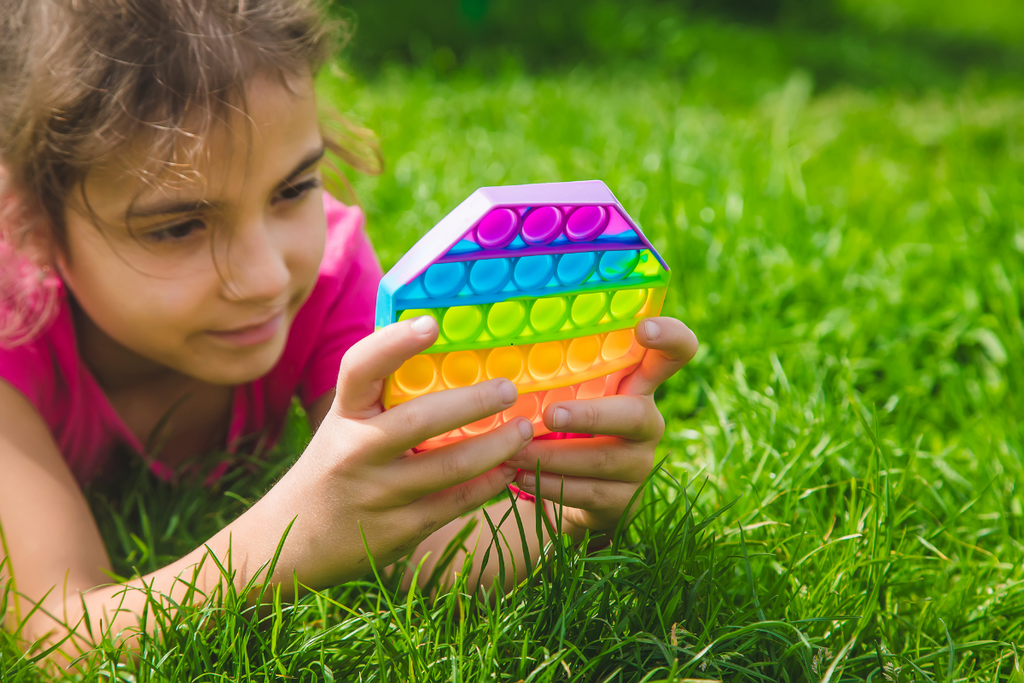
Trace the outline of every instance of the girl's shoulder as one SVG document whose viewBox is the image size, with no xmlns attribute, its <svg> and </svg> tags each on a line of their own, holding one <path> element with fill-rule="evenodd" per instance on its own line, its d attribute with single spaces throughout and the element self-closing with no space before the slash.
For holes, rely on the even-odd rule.
<svg viewBox="0 0 1024 683">
<path fill-rule="evenodd" d="M 327 235 L 324 255 L 320 268 L 320 277 L 343 277 L 352 268 L 360 269 L 370 267 L 374 270 L 380 269 L 373 247 L 365 231 L 365 215 L 360 207 L 346 205 L 327 193 L 323 192 L 323 201 L 327 226 Z"/>
<path fill-rule="evenodd" d="M 48 325 L 29 340 L 14 346 L 0 346 L 0 380 L 10 385 L 27 399 L 50 429 L 55 442 L 76 478 L 81 482 L 88 481 L 97 470 L 105 454 L 116 442 L 131 442 L 133 437 L 110 406 L 99 386 L 79 359 L 75 333 L 68 296 L 63 286 L 59 285 L 56 314 Z"/>
<path fill-rule="evenodd" d="M 15 387 L 43 412 L 59 412 L 64 393 L 58 390 L 62 384 L 66 385 L 68 372 L 74 367 L 77 356 L 75 335 L 66 293 L 62 284 L 58 283 L 55 299 L 56 310 L 49 323 L 31 337 L 13 345 L 0 345 L 0 378 Z"/>
</svg>

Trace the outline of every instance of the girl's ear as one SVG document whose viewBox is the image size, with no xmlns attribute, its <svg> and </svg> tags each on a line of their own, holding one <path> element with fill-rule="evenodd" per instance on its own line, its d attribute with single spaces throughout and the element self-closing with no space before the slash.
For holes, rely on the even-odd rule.
<svg viewBox="0 0 1024 683">
<path fill-rule="evenodd" d="M 22 249 L 23 253 L 44 273 L 54 269 L 61 273 L 63 256 L 52 244 L 48 235 L 41 234 L 49 232 L 42 226 L 36 225 L 26 236 Z"/>
</svg>

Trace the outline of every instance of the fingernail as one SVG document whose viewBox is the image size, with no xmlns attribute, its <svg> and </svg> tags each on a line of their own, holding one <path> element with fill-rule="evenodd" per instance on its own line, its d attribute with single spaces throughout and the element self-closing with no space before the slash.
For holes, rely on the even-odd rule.
<svg viewBox="0 0 1024 683">
<path fill-rule="evenodd" d="M 534 432 L 534 428 L 531 422 L 525 419 L 519 420 L 518 427 L 524 441 L 529 441 L 533 436 Z"/>
<path fill-rule="evenodd" d="M 552 419 L 552 423 L 555 428 L 558 429 L 562 428 L 568 425 L 570 417 L 569 410 L 559 407 L 554 410 Z"/>
<path fill-rule="evenodd" d="M 517 401 L 518 393 L 516 386 L 512 382 L 505 380 L 500 383 L 498 388 L 499 394 L 506 405 L 512 405 Z"/>
<path fill-rule="evenodd" d="M 420 334 L 424 334 L 433 331 L 436 322 L 432 316 L 427 315 L 423 315 L 412 320 L 411 327 L 414 331 Z"/>
<path fill-rule="evenodd" d="M 653 341 L 659 336 L 661 330 L 659 325 L 652 320 L 649 319 L 644 321 L 645 332 L 647 339 Z"/>
<path fill-rule="evenodd" d="M 510 481 L 514 479 L 518 472 L 517 468 L 504 464 L 500 466 L 506 479 Z"/>
<path fill-rule="evenodd" d="M 535 487 L 536 479 L 536 475 L 532 474 L 524 473 L 521 483 L 521 487 L 524 488 L 532 489 Z"/>
</svg>

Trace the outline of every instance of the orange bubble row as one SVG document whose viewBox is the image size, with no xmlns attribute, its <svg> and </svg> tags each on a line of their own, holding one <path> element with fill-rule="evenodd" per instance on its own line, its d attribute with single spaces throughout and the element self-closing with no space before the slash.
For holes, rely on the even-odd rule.
<svg viewBox="0 0 1024 683">
<path fill-rule="evenodd" d="M 521 394 L 514 406 L 502 412 L 425 441 L 415 449 L 419 451 L 437 448 L 470 437 L 488 432 L 520 416 L 525 417 L 533 423 L 536 437 L 550 432 L 543 423 L 543 411 L 553 403 L 566 400 L 598 398 L 616 393 L 620 377 L 605 375 L 581 383 L 533 393 Z"/>
<path fill-rule="evenodd" d="M 599 334 L 519 346 L 502 346 L 497 348 L 417 355 L 405 362 L 389 380 L 385 395 L 385 408 L 425 394 L 474 384 L 485 380 L 503 377 L 516 383 L 521 393 L 525 393 L 570 385 L 608 374 L 634 362 L 642 356 L 643 350 L 636 342 L 633 328 Z"/>
</svg>

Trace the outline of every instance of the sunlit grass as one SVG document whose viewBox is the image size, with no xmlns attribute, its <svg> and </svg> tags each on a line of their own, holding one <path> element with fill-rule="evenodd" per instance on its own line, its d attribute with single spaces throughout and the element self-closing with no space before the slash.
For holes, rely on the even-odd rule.
<svg viewBox="0 0 1024 683">
<path fill-rule="evenodd" d="M 376 247 L 386 268 L 452 207 L 480 185 L 600 178 L 609 185 L 675 270 L 665 313 L 686 320 L 702 341 L 696 360 L 658 393 L 669 426 L 660 451 L 665 465 L 651 480 L 642 511 L 615 545 L 590 555 L 557 543 L 546 561 L 509 595 L 493 603 L 473 597 L 467 585 L 433 599 L 396 590 L 396 578 L 356 582 L 252 615 L 232 596 L 165 618 L 164 637 L 144 641 L 141 659 L 121 658 L 114 644 L 104 649 L 85 680 L 472 680 L 999 681 L 1024 682 L 1018 663 L 1024 647 L 1024 443 L 1018 417 L 1024 413 L 1024 326 L 1020 320 L 1024 280 L 1024 92 L 967 80 L 954 88 L 918 93 L 836 86 L 817 93 L 808 74 L 734 81 L 720 98 L 713 78 L 652 76 L 631 68 L 533 77 L 514 71 L 487 81 L 467 73 L 439 83 L 428 71 L 386 70 L 371 82 L 326 78 L 320 89 L 380 132 L 389 166 L 384 176 L 356 181 Z M 137 472 L 126 494 L 92 496 L 119 572 L 149 571 L 196 546 L 263 492 L 286 465 L 287 457 L 272 467 L 229 479 L 216 488 L 166 487 Z M 0 678 L 6 683 L 41 679 L 8 636 L 0 636 Z M 282 449 L 294 456 L 307 438 L 297 422 Z"/>
</svg>

